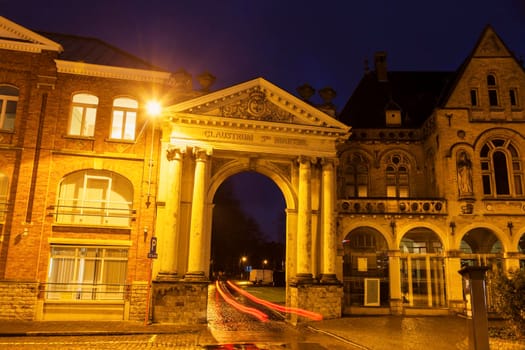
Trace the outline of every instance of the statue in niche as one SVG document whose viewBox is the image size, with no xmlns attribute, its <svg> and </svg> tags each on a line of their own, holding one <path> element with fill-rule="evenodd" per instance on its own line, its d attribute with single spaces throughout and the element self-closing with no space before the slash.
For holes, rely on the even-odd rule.
<svg viewBox="0 0 525 350">
<path fill-rule="evenodd" d="M 458 186 L 459 191 L 460 195 L 472 194 L 473 190 L 472 185 L 472 163 L 468 155 L 465 151 L 461 151 L 458 155 L 457 162 Z"/>
</svg>

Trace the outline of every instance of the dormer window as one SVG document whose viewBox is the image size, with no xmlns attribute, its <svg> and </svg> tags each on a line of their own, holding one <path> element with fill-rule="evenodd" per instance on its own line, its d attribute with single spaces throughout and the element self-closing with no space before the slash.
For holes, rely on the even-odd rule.
<svg viewBox="0 0 525 350">
<path fill-rule="evenodd" d="M 496 79 L 494 75 L 490 74 L 488 75 L 487 76 L 487 82 L 488 92 L 489 104 L 492 108 L 499 105 L 498 100 L 498 92 L 497 88 Z"/>
<path fill-rule="evenodd" d="M 394 101 L 390 101 L 385 107 L 385 118 L 386 126 L 394 127 L 398 127 L 401 126 L 401 108 Z"/>
</svg>

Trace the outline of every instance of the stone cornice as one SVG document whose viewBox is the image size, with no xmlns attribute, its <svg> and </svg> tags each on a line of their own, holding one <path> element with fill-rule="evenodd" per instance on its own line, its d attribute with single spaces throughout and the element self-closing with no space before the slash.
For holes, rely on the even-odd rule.
<svg viewBox="0 0 525 350">
<path fill-rule="evenodd" d="M 27 52 L 39 53 L 43 50 L 62 52 L 63 50 L 61 45 L 53 41 L 9 20 L 4 17 L 0 16 L 0 42 L 0 49 L 4 49 Z"/>
<path fill-rule="evenodd" d="M 170 83 L 171 73 L 167 72 L 125 68 L 92 64 L 81 62 L 75 62 L 60 60 L 55 60 L 57 67 L 59 73 L 98 77 L 105 78 L 120 79 L 167 84 Z"/>
<path fill-rule="evenodd" d="M 232 128 L 240 130 L 265 131 L 271 131 L 283 133 L 300 134 L 307 136 L 320 137 L 327 137 L 338 138 L 345 137 L 349 133 L 345 130 L 318 126 L 314 126 L 295 124 L 289 124 L 251 120 L 247 119 L 202 116 L 198 116 L 194 114 L 186 113 L 176 113 L 168 117 L 168 121 L 178 124 L 193 126 L 225 128 Z"/>
</svg>

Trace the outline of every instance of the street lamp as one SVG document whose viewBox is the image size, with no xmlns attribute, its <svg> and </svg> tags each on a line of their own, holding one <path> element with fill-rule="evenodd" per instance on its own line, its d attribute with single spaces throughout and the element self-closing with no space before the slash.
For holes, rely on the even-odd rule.
<svg viewBox="0 0 525 350">
<path fill-rule="evenodd" d="M 146 205 L 149 209 L 151 203 L 150 199 L 151 195 L 152 170 L 154 161 L 153 160 L 153 156 L 155 133 L 155 121 L 157 117 L 161 114 L 162 110 L 161 104 L 155 100 L 151 100 L 146 103 L 146 109 L 147 113 L 152 121 L 152 125 L 151 142 L 150 149 L 149 168 L 148 187 Z"/>
<path fill-rule="evenodd" d="M 244 267 L 247 260 L 247 257 L 246 256 L 242 256 L 241 259 L 240 263 L 241 265 L 241 280 L 244 279 Z"/>
</svg>

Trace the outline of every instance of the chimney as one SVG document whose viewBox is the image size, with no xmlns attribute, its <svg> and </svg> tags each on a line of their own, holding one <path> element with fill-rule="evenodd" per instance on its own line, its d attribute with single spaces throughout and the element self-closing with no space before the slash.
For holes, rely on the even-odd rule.
<svg viewBox="0 0 525 350">
<path fill-rule="evenodd" d="M 375 55 L 375 68 L 376 74 L 378 81 L 382 82 L 386 82 L 388 80 L 387 77 L 386 55 L 386 52 L 382 51 L 380 52 L 376 52 Z"/>
</svg>

